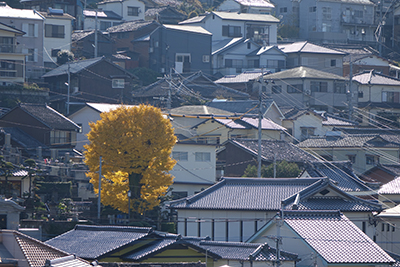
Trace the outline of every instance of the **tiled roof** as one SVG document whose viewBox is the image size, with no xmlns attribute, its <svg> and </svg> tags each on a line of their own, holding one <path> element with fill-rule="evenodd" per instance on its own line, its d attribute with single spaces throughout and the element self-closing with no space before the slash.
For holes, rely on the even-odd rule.
<svg viewBox="0 0 400 267">
<path fill-rule="evenodd" d="M 212 107 L 228 111 L 233 113 L 240 114 L 258 115 L 258 105 L 259 101 L 255 100 L 236 100 L 234 101 L 217 101 L 207 102 L 206 105 Z M 265 99 L 262 104 L 262 112 L 265 113 L 271 106 L 274 102 L 273 99 Z"/>
<path fill-rule="evenodd" d="M 313 148 L 352 147 L 360 147 L 360 148 L 368 146 L 369 147 L 391 147 L 396 148 L 400 147 L 400 136 L 389 135 L 367 134 L 346 134 L 348 135 L 334 136 L 315 136 L 305 140 L 299 143 L 298 146 L 301 148 Z"/>
<path fill-rule="evenodd" d="M 40 104 L 33 104 L 21 103 L 18 107 L 35 118 L 51 129 L 64 130 L 69 130 L 76 131 L 81 128 L 74 122 L 55 110 L 50 107 L 46 105 Z"/>
<path fill-rule="evenodd" d="M 392 252 L 387 251 L 385 252 L 389 254 L 389 256 L 391 256 L 396 262 L 392 265 L 390 266 L 394 267 L 400 267 L 400 255 L 398 254 L 396 254 Z"/>
<path fill-rule="evenodd" d="M 235 1 L 244 6 L 255 7 L 265 7 L 274 8 L 275 6 L 271 3 L 269 1 L 261 0 L 235 0 Z"/>
<path fill-rule="evenodd" d="M 226 116 L 233 115 L 233 113 L 223 110 L 216 108 L 211 107 L 204 105 L 186 105 L 188 106 L 183 106 L 171 109 L 170 108 L 169 114 L 176 115 L 224 115 Z"/>
<path fill-rule="evenodd" d="M 310 43 L 308 41 L 305 41 L 301 42 L 295 42 L 295 43 L 279 45 L 278 48 L 282 50 L 285 53 L 299 53 L 297 52 L 306 53 L 311 53 L 328 54 L 345 55 L 345 53 L 340 51 L 328 48 Z"/>
<path fill-rule="evenodd" d="M 270 119 L 268 118 L 262 118 L 261 123 L 261 129 L 264 130 L 271 130 L 286 131 L 286 128 L 283 127 L 277 124 Z M 254 128 L 258 128 L 259 120 L 258 118 L 246 117 L 242 117 L 241 120 L 252 126 Z"/>
<path fill-rule="evenodd" d="M 237 119 L 233 119 L 229 118 L 230 119 L 217 118 L 211 119 L 223 125 L 224 125 L 228 128 L 233 129 L 247 129 L 258 128 L 258 118 L 244 117 L 239 118 L 239 116 Z M 267 130 L 286 131 L 286 128 L 283 127 L 277 124 L 271 120 L 267 118 L 263 118 L 261 121 L 262 130 Z M 205 121 L 194 126 L 192 127 L 195 127 L 208 121 L 209 120 L 205 120 Z"/>
<path fill-rule="evenodd" d="M 203 99 L 204 100 L 210 100 L 219 97 L 238 99 L 248 99 L 249 95 L 246 93 L 235 90 L 215 83 L 207 77 L 200 71 L 187 77 L 180 75 L 174 75 L 172 81 L 173 84 L 171 94 L 173 97 L 178 96 L 189 96 Z M 133 98 L 152 97 L 168 97 L 169 81 L 164 78 L 148 86 L 135 91 L 133 94 Z"/>
<path fill-rule="evenodd" d="M 396 86 L 400 86 L 400 80 L 393 77 L 388 76 L 378 73 L 373 70 L 369 71 L 354 75 L 352 79 L 364 85 L 379 85 Z"/>
<path fill-rule="evenodd" d="M 313 212 L 300 212 L 289 211 L 284 213 L 284 222 L 294 231 L 321 257 L 329 264 L 390 264 L 395 261 L 344 215 L 337 211 L 327 212 L 329 211 Z"/>
<path fill-rule="evenodd" d="M 389 135 L 400 135 L 400 131 L 399 129 L 379 128 L 346 128 L 336 127 L 332 130 L 336 131 L 340 131 L 347 134 L 370 134 Z"/>
<path fill-rule="evenodd" d="M 314 162 L 319 160 L 311 154 L 299 148 L 291 143 L 285 141 L 275 140 L 261 140 L 262 152 L 262 161 L 273 162 L 275 158 L 275 161 L 280 161 L 284 160 L 288 162 L 296 162 L 300 163 L 309 162 Z M 245 150 L 254 155 L 258 155 L 258 140 L 254 139 L 232 139 L 226 142 L 228 142 Z"/>
<path fill-rule="evenodd" d="M 3 240 L 5 239 L 4 235 L 11 235 L 17 246 L 15 248 L 21 249 L 21 255 L 23 255 L 24 259 L 17 258 L 17 260 L 23 260 L 27 262 L 29 267 L 41 267 L 45 266 L 46 260 L 53 260 L 62 257 L 68 256 L 69 254 L 65 252 L 53 247 L 33 238 L 16 231 L 2 229 L 0 232 L 0 236 L 3 235 Z M 14 250 L 13 253 L 18 254 Z M 79 260 L 83 263 L 85 261 Z"/>
<path fill-rule="evenodd" d="M 146 246 L 142 247 L 138 250 L 124 256 L 124 259 L 131 260 L 138 260 L 143 259 L 143 258 L 161 250 L 171 245 L 176 243 L 178 238 L 177 236 L 172 236 L 174 237 L 166 237 L 157 239 Z"/>
<path fill-rule="evenodd" d="M 397 178 L 381 186 L 382 187 L 378 190 L 378 194 L 387 194 L 400 195 L 400 177 L 397 177 Z"/>
<path fill-rule="evenodd" d="M 398 164 L 380 164 L 380 166 L 381 168 L 386 170 L 390 172 L 394 175 L 396 176 L 400 176 L 400 165 Z"/>
<path fill-rule="evenodd" d="M 336 183 L 334 184 L 345 192 L 366 192 L 371 191 L 367 186 L 364 181 L 360 180 L 353 172 L 351 166 L 348 161 L 343 162 L 314 162 L 310 164 L 306 167 L 306 171 L 314 178 L 323 177 L 327 177 Z"/>
<path fill-rule="evenodd" d="M 261 71 L 246 71 L 242 73 L 237 75 L 227 75 L 215 81 L 215 83 L 220 83 L 224 84 L 231 83 L 246 83 L 250 81 L 259 79 L 261 77 L 262 73 Z M 267 72 L 264 72 L 264 74 L 267 74 Z"/>
<path fill-rule="evenodd" d="M 331 73 L 326 72 L 311 68 L 303 66 L 302 66 L 270 74 L 264 75 L 265 79 L 297 79 L 302 78 L 315 79 L 334 80 L 345 81 L 348 79 L 347 78 Z"/>
<path fill-rule="evenodd" d="M 34 153 L 36 153 L 36 148 L 38 147 L 42 147 L 43 149 L 47 149 L 48 147 L 44 144 L 40 142 L 19 128 L 15 127 L 0 127 L 0 132 L 6 134 L 10 134 L 11 136 L 12 141 L 18 143 L 19 146 L 24 148 L 28 150 L 34 150 Z"/>
<path fill-rule="evenodd" d="M 273 23 L 279 23 L 279 19 L 271 15 L 263 14 L 240 13 L 230 12 L 220 12 L 214 11 L 210 14 L 214 14 L 224 20 L 236 20 L 250 22 L 254 22 Z"/>
<path fill-rule="evenodd" d="M 122 247 L 148 235 L 152 231 L 151 228 L 132 227 L 114 226 L 96 226 L 76 225 L 74 229 L 61 235 L 47 241 L 45 243 L 58 248 L 76 256 L 87 259 L 95 259 L 101 257 L 107 253 Z"/>
<path fill-rule="evenodd" d="M 177 24 L 186 24 L 195 23 L 202 22 L 206 17 L 206 15 L 201 15 L 199 16 L 198 16 L 191 18 L 188 19 L 180 22 Z"/>
<path fill-rule="evenodd" d="M 69 255 L 71 256 L 66 256 L 64 257 L 51 260 L 46 260 L 46 262 L 45 267 L 92 267 L 91 263 L 84 261 L 78 258 L 74 255 Z M 100 264 L 99 267 L 101 267 Z"/>
<path fill-rule="evenodd" d="M 17 204 L 17 203 L 10 199 L 6 199 L 0 198 L 0 206 L 4 207 L 7 206 L 11 208 L 16 211 L 20 212 L 25 210 L 25 208 Z M 3 175 L 2 173 L 1 175 Z"/>
<path fill-rule="evenodd" d="M 327 120 L 322 121 L 322 124 L 325 126 L 337 126 L 341 127 L 356 126 L 357 124 L 356 122 L 352 121 L 339 117 L 329 114 L 324 114 L 323 117 Z"/>
<path fill-rule="evenodd" d="M 171 25 L 163 24 L 163 28 L 164 26 L 166 29 L 182 31 L 195 33 L 208 35 L 212 35 L 212 33 L 204 29 L 203 27 L 199 26 L 195 26 L 177 25 Z"/>
<path fill-rule="evenodd" d="M 277 210 L 281 209 L 281 201 L 293 195 L 297 194 L 302 190 L 312 185 L 321 181 L 320 179 L 287 179 L 283 178 L 278 179 L 262 178 L 223 178 L 223 180 L 195 195 L 171 202 L 170 206 L 175 209 L 199 209 L 222 210 L 256 210 L 260 211 Z"/>
<path fill-rule="evenodd" d="M 245 39 L 242 37 L 235 37 L 237 38 L 225 39 L 212 44 L 212 55 L 215 56 L 220 53 L 225 52 L 225 51 L 234 47 L 242 43 L 244 43 Z"/>
<path fill-rule="evenodd" d="M 107 29 L 107 32 L 111 33 L 124 32 L 131 31 L 135 31 L 145 27 L 149 26 L 153 24 L 159 25 L 157 22 L 153 21 L 135 20 L 136 21 L 131 21 L 127 22 L 111 27 Z"/>
<path fill-rule="evenodd" d="M 342 212 L 352 212 L 356 211 L 363 212 L 376 212 L 382 209 L 374 203 L 370 203 L 364 200 L 355 198 L 350 201 L 349 199 L 345 199 L 341 197 L 311 197 L 300 201 L 297 207 L 298 210 L 319 210 L 322 206 L 326 210 L 339 210 Z M 287 208 L 293 208 L 292 204 L 291 206 L 287 206 Z"/>
<path fill-rule="evenodd" d="M 97 58 L 82 60 L 71 62 L 68 64 L 64 64 L 46 73 L 42 76 L 43 78 L 57 76 L 63 75 L 67 75 L 68 73 L 68 67 L 69 65 L 69 70 L 71 74 L 77 73 L 101 61 L 105 59 L 102 57 L 97 57 Z"/>
</svg>

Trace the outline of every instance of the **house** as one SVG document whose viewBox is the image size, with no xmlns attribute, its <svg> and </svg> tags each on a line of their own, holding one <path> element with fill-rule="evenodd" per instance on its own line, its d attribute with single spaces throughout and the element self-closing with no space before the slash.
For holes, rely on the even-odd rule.
<svg viewBox="0 0 400 267">
<path fill-rule="evenodd" d="M 398 246 L 399 234 L 395 226 L 399 224 L 400 217 L 399 216 L 399 205 L 394 206 L 396 203 L 390 203 L 386 199 L 385 203 L 390 205 L 388 206 L 393 208 L 387 208 L 375 216 L 375 222 L 378 226 L 377 227 L 377 238 L 376 242 L 379 246 L 387 251 L 390 251 L 399 254 L 400 250 Z M 398 261 L 399 258 L 388 252 L 388 254 Z M 397 186 L 394 183 L 393 186 Z"/>
<path fill-rule="evenodd" d="M 174 7 L 170 5 L 165 5 L 167 6 L 163 6 L 151 8 L 147 9 L 145 13 L 145 20 L 150 21 L 154 20 L 160 23 L 161 24 L 177 24 L 181 21 L 186 20 L 187 16 L 181 13 Z"/>
<path fill-rule="evenodd" d="M 205 103 L 209 107 L 217 108 L 223 110 L 234 113 L 237 115 L 243 115 L 245 114 L 250 116 L 254 116 L 258 115 L 259 110 L 258 109 L 259 101 L 253 100 L 237 100 L 233 101 L 213 101 Z M 263 118 L 268 118 L 277 124 L 281 125 L 281 120 L 284 116 L 280 109 L 272 98 L 267 98 L 262 100 L 262 109 L 261 107 Z"/>
<path fill-rule="evenodd" d="M 138 59 L 139 63 L 139 67 L 149 67 L 149 46 L 148 35 L 161 25 L 155 21 L 136 20 L 123 23 L 119 25 L 108 28 L 107 31 L 110 37 L 114 44 L 113 48 L 113 52 L 123 51 L 128 52 L 134 52 L 140 55 Z M 145 41 L 141 40 L 145 38 Z"/>
<path fill-rule="evenodd" d="M 196 72 L 211 73 L 211 68 L 212 64 L 211 57 L 211 42 L 212 34 L 200 26 L 174 25 L 170 25 L 164 24 L 156 29 L 150 34 L 149 47 L 149 67 L 156 72 L 163 73 L 171 73 L 171 71 L 178 73 L 191 73 Z"/>
<path fill-rule="evenodd" d="M 278 239 L 280 249 L 294 251 L 300 255 L 310 255 L 307 257 L 303 257 L 297 265 L 304 266 L 335 266 L 339 265 L 354 266 L 390 266 L 396 261 L 390 256 L 360 229 L 345 215 L 339 211 L 335 210 L 329 211 L 311 211 L 313 210 L 301 211 L 283 210 L 275 218 L 262 227 L 248 242 L 261 242 L 267 240 L 268 237 L 273 236 Z"/>
<path fill-rule="evenodd" d="M 0 127 L 10 127 L 17 128 L 48 147 L 53 151 L 51 157 L 55 158 L 57 152 L 61 154 L 68 152 L 71 152 L 75 145 L 76 135 L 80 128 L 78 125 L 47 105 L 39 104 L 33 104 L 21 103 L 0 118 Z M 15 136 L 15 138 L 22 137 L 25 135 Z M 25 142 L 25 140 L 20 140 L 20 142 Z"/>
<path fill-rule="evenodd" d="M 199 104 L 203 101 L 210 101 L 216 98 L 235 99 L 241 100 L 250 98 L 248 94 L 226 87 L 216 84 L 201 71 L 193 73 L 179 74 L 171 74 L 161 79 L 154 83 L 133 92 L 132 96 L 134 103 L 145 103 L 164 108 L 178 107 L 179 106 L 189 104 Z"/>
<path fill-rule="evenodd" d="M 84 19 L 83 24 L 83 30 L 93 30 L 97 29 L 101 31 L 101 32 L 106 31 L 106 29 L 123 23 L 124 22 L 122 16 L 121 16 L 117 14 L 113 11 L 103 10 L 98 10 L 85 9 L 83 12 Z M 97 27 L 96 25 L 97 22 Z"/>
<path fill-rule="evenodd" d="M 296 42 L 287 44 L 278 45 L 278 47 L 281 51 L 287 55 L 286 68 L 294 68 L 302 66 L 338 75 L 343 77 L 343 58 L 346 54 L 340 51 L 324 47 L 324 46 L 317 45 L 307 41 L 300 42 Z"/>
<path fill-rule="evenodd" d="M 251 39 L 246 39 L 242 37 L 238 37 L 236 38 L 222 40 L 213 44 L 212 52 L 213 60 L 213 73 L 218 73 L 224 75 L 235 75 L 244 71 L 258 69 L 262 68 L 262 70 L 266 69 L 271 72 L 276 72 L 286 68 L 286 55 L 275 46 L 261 46 Z"/>
<path fill-rule="evenodd" d="M 111 62 L 104 57 L 92 58 L 94 59 L 80 60 L 62 65 L 57 68 L 50 71 L 43 75 L 44 80 L 48 85 L 52 94 L 51 103 L 57 110 L 61 110 L 67 114 L 69 113 L 70 101 L 75 102 L 75 104 L 84 105 L 84 103 L 90 101 L 95 102 L 118 103 L 126 102 L 130 100 L 131 89 L 136 80 L 135 76 L 119 66 Z"/>
<path fill-rule="evenodd" d="M 233 0 L 225 0 L 217 7 L 217 11 L 236 12 L 244 13 L 261 14 L 271 14 L 275 7 L 270 1 L 260 0 L 255 1 Z"/>
<path fill-rule="evenodd" d="M 399 99 L 400 91 L 400 80 L 392 77 L 381 74 L 373 70 L 367 71 L 354 75 L 352 79 L 358 82 L 358 105 L 359 109 L 357 109 L 355 114 L 361 121 L 360 125 L 383 126 L 389 125 L 397 127 L 400 125 L 400 121 L 398 119 L 400 112 L 400 97 Z"/>
<path fill-rule="evenodd" d="M 372 239 L 375 232 L 375 226 L 368 223 L 373 212 L 378 212 L 383 209 L 379 204 L 350 195 L 336 187 L 328 178 L 318 179 L 306 178 L 230 178 L 224 177 L 220 182 L 195 195 L 170 202 L 169 208 L 177 215 L 177 232 L 183 235 L 196 236 L 209 235 L 212 240 L 227 241 L 245 241 L 259 231 L 261 227 L 272 219 L 280 209 L 291 210 L 331 210 L 340 208 L 340 210 Z"/>
<path fill-rule="evenodd" d="M 380 201 L 386 205 L 387 207 L 392 208 L 400 204 L 400 192 L 399 188 L 400 184 L 400 178 L 398 177 L 387 183 L 382 185 L 378 191 L 378 195 L 379 201 Z"/>
<path fill-rule="evenodd" d="M 233 117 L 221 118 L 217 117 L 204 120 L 191 128 L 196 131 L 197 135 L 207 140 L 206 142 L 214 143 L 216 139 L 217 144 L 222 144 L 230 139 L 249 139 L 258 138 L 259 134 L 259 121 L 258 117 L 240 116 L 242 117 Z M 274 140 L 284 140 L 286 136 L 286 129 L 272 121 L 270 118 L 262 118 L 261 123 L 261 139 Z"/>
<path fill-rule="evenodd" d="M 0 171 L 0 184 L 1 186 L 0 191 L 0 195 L 7 197 L 5 198 L 10 198 L 15 199 L 22 198 L 26 193 L 30 192 L 31 184 L 30 179 L 26 179 L 28 176 L 28 171 L 22 168 L 16 167 L 15 164 L 12 169 L 8 171 L 2 168 Z M 17 231 L 17 228 L 13 229 Z M 21 199 L 18 200 L 21 201 Z"/>
<path fill-rule="evenodd" d="M 145 12 L 147 8 L 157 6 L 154 2 L 150 0 L 105 0 L 97 3 L 97 7 L 100 9 L 113 12 L 121 17 L 123 21 L 144 20 L 145 16 Z"/>
<path fill-rule="evenodd" d="M 0 73 L 0 85 L 10 85 L 14 83 L 25 83 L 25 54 L 22 53 L 22 46 L 19 45 L 17 41 L 17 36 L 21 36 L 26 33 L 7 25 L 0 22 L 0 38 L 3 40 L 3 44 L 0 48 L 0 61 L 2 65 L 2 70 Z"/>
<path fill-rule="evenodd" d="M 88 59 L 91 58 L 95 58 L 95 48 L 94 50 L 95 43 L 95 39 L 96 39 L 94 30 L 77 30 L 72 32 L 71 40 L 72 38 L 71 50 L 76 58 L 84 58 Z M 97 52 L 99 56 L 111 57 L 112 53 L 113 43 L 110 38 L 101 31 L 97 31 Z"/>
<path fill-rule="evenodd" d="M 74 229 L 50 240 L 46 241 L 46 244 L 59 248 L 63 248 L 71 253 L 90 260 L 96 259 L 107 264 L 107 262 L 131 262 L 156 263 L 165 262 L 177 264 L 182 262 L 191 263 L 195 263 L 199 262 L 208 266 L 221 266 L 225 264 L 236 267 L 242 266 L 244 264 L 257 267 L 265 266 L 266 263 L 273 263 L 276 258 L 277 251 L 266 243 L 264 244 L 248 244 L 236 242 L 215 242 L 203 237 L 198 238 L 194 237 L 189 237 L 163 232 L 155 231 L 150 228 L 130 227 L 106 226 L 96 226 L 76 225 Z M 284 266 L 294 266 L 298 259 L 298 255 L 284 251 L 280 255 Z M 111 239 L 115 242 L 104 242 L 104 239 Z"/>
<path fill-rule="evenodd" d="M 169 173 L 174 176 L 171 193 L 173 199 L 177 199 L 197 193 L 212 185 L 216 182 L 216 144 L 204 142 L 181 135 L 177 135 L 178 139 L 177 143 L 174 146 L 172 152 L 172 157 L 177 161 L 175 166 Z"/>
<path fill-rule="evenodd" d="M 26 34 L 19 34 L 15 35 L 18 46 L 22 48 L 22 53 L 26 55 L 25 78 L 26 81 L 31 81 L 38 80 L 44 72 L 44 22 L 45 18 L 39 13 L 33 10 L 23 9 L 16 9 L 9 6 L 5 3 L 0 4 L 0 22 L 25 33 Z"/>
<path fill-rule="evenodd" d="M 267 94 L 271 96 L 278 106 L 283 107 L 288 106 L 300 109 L 309 109 L 324 110 L 331 113 L 339 111 L 348 110 L 350 102 L 352 107 L 357 105 L 357 99 L 350 97 L 348 79 L 338 75 L 305 66 L 298 67 L 275 73 L 264 75 L 264 81 L 269 82 L 266 84 Z"/>
<path fill-rule="evenodd" d="M 362 174 L 361 178 L 364 180 L 369 181 L 374 181 L 382 184 L 383 185 L 393 180 L 397 177 L 400 177 L 400 165 L 398 164 L 378 164 Z"/>
<path fill-rule="evenodd" d="M 212 33 L 212 40 L 213 44 L 222 40 L 235 38 L 239 37 L 243 37 L 247 39 L 251 39 L 261 45 L 277 45 L 277 26 L 280 20 L 271 15 L 230 12 L 221 12 L 213 11 L 203 15 L 191 18 L 179 23 L 181 25 L 186 25 L 201 26 L 208 31 Z"/>
<path fill-rule="evenodd" d="M 0 232 L 2 228 L 3 229 L 18 230 L 20 218 L 20 213 L 26 209 L 15 202 L 9 199 L 0 198 Z"/>
<path fill-rule="evenodd" d="M 44 65 L 46 69 L 51 69 L 57 67 L 57 53 L 62 50 L 66 50 L 71 51 L 71 37 L 74 17 L 66 13 L 61 9 L 57 9 L 49 8 L 47 12 L 38 12 L 45 18 L 44 29 Z"/>
<path fill-rule="evenodd" d="M 219 150 L 217 155 L 219 164 L 221 164 L 224 171 L 224 176 L 231 177 L 241 177 L 248 165 L 257 165 L 258 149 L 258 140 L 254 139 L 230 139 L 223 144 L 224 148 Z M 261 156 L 262 164 L 267 166 L 276 162 L 285 161 L 298 164 L 299 168 L 302 168 L 310 162 L 319 161 L 316 157 L 306 152 L 292 144 L 285 141 L 277 140 L 267 140 L 263 139 L 261 142 Z"/>
<path fill-rule="evenodd" d="M 91 267 L 90 263 L 75 256 L 48 245 L 36 239 L 14 230 L 10 230 L 0 229 L 0 243 L 2 259 L 2 265 L 8 266 L 25 267 L 38 267 L 49 266 L 58 267 L 62 266 Z"/>
<path fill-rule="evenodd" d="M 318 155 L 327 160 L 338 161 L 350 160 L 354 170 L 357 174 L 361 174 L 379 164 L 392 164 L 393 161 L 398 162 L 400 154 L 400 142 L 399 137 L 396 133 L 392 133 L 383 131 L 378 132 L 373 130 L 365 129 L 361 129 L 358 131 L 363 133 L 351 133 L 351 129 L 347 129 L 343 132 L 338 129 L 323 136 L 313 136 L 299 143 L 298 146 L 305 150 Z"/>
</svg>

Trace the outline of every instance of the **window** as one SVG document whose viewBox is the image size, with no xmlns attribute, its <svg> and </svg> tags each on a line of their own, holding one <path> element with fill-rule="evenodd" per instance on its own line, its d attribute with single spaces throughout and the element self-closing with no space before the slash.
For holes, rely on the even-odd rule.
<svg viewBox="0 0 400 267">
<path fill-rule="evenodd" d="M 251 49 L 251 43 L 249 41 L 247 44 L 247 49 Z"/>
<path fill-rule="evenodd" d="M 281 69 L 284 68 L 284 62 L 285 64 L 284 60 L 274 60 L 268 59 L 267 62 L 267 68 L 272 68 L 279 69 L 277 68 Z"/>
<path fill-rule="evenodd" d="M 363 11 L 361 10 L 354 10 L 354 17 L 361 18 L 363 18 Z"/>
<path fill-rule="evenodd" d="M 200 162 L 210 162 L 211 160 L 211 156 L 209 152 L 195 152 L 195 161 Z"/>
<path fill-rule="evenodd" d="M 287 13 L 287 7 L 281 7 L 280 9 L 280 13 Z"/>
<path fill-rule="evenodd" d="M 191 62 L 191 59 L 190 54 L 176 54 L 176 58 L 175 61 L 178 62 Z"/>
<path fill-rule="evenodd" d="M 118 32 L 117 34 L 117 38 L 120 39 L 124 39 L 129 38 L 129 32 Z"/>
<path fill-rule="evenodd" d="M 64 25 L 56 25 L 46 24 L 45 27 L 45 37 L 56 38 L 63 38 L 65 37 L 64 30 Z"/>
<path fill-rule="evenodd" d="M 296 84 L 292 85 L 288 85 L 287 88 L 287 92 L 290 93 L 299 93 L 303 92 L 303 84 Z"/>
<path fill-rule="evenodd" d="M 103 31 L 112 26 L 111 22 L 105 21 L 100 21 L 100 30 L 101 30 Z"/>
<path fill-rule="evenodd" d="M 207 63 L 210 62 L 210 56 L 208 55 L 203 55 L 202 58 L 203 63 Z"/>
<path fill-rule="evenodd" d="M 356 155 L 352 154 L 348 155 L 347 156 L 349 161 L 354 164 L 356 161 Z"/>
<path fill-rule="evenodd" d="M 366 155 L 366 164 L 369 165 L 377 165 L 379 162 L 379 156 L 373 155 Z"/>
<path fill-rule="evenodd" d="M 239 26 L 229 26 L 224 25 L 226 26 L 222 26 L 222 36 L 233 37 L 240 37 L 242 36 L 241 31 L 241 27 Z"/>
<path fill-rule="evenodd" d="M 314 136 L 315 132 L 315 128 L 313 127 L 301 127 L 301 139 L 304 140 L 312 136 Z"/>
<path fill-rule="evenodd" d="M 346 92 L 346 86 L 344 82 L 336 82 L 334 85 L 334 93 L 345 94 Z"/>
<path fill-rule="evenodd" d="M 331 61 L 330 59 L 330 66 L 335 67 L 336 67 L 336 59 L 332 59 Z"/>
<path fill-rule="evenodd" d="M 16 77 L 17 75 L 17 73 L 15 61 L 11 60 L 0 60 L 0 77 Z"/>
<path fill-rule="evenodd" d="M 363 98 L 364 96 L 363 91 L 358 91 L 358 98 Z"/>
<path fill-rule="evenodd" d="M 255 59 L 253 60 L 248 60 L 248 68 L 259 68 L 259 59 Z"/>
<path fill-rule="evenodd" d="M 127 15 L 130 16 L 139 16 L 139 7 L 132 7 L 128 6 Z"/>
<path fill-rule="evenodd" d="M 188 152 L 182 152 L 176 151 L 178 152 L 172 152 L 172 157 L 177 160 L 180 161 L 188 161 Z"/>
<path fill-rule="evenodd" d="M 309 7 L 309 12 L 316 12 L 316 6 L 312 6 L 314 7 Z"/>
<path fill-rule="evenodd" d="M 24 37 L 38 37 L 38 25 L 33 23 L 24 23 L 22 26 L 22 29 L 26 34 L 22 36 Z"/>
<path fill-rule="evenodd" d="M 58 52 L 62 51 L 59 49 L 52 49 L 51 52 L 51 56 L 53 57 L 57 57 L 58 53 Z"/>
<path fill-rule="evenodd" d="M 9 53 L 13 53 L 15 52 L 14 39 L 15 38 L 9 37 L 0 37 L 0 52 Z"/>
<path fill-rule="evenodd" d="M 280 85 L 273 85 L 272 88 L 272 93 L 276 94 L 280 94 L 282 91 L 282 86 Z"/>
<path fill-rule="evenodd" d="M 331 8 L 329 7 L 322 7 L 322 16 L 323 20 L 331 20 Z"/>
<path fill-rule="evenodd" d="M 28 49 L 27 53 L 28 51 L 27 61 L 31 62 L 35 62 L 36 61 L 35 58 L 36 58 L 35 49 Z"/>
<path fill-rule="evenodd" d="M 125 86 L 125 84 L 124 79 L 112 79 L 112 88 L 124 88 Z"/>
<path fill-rule="evenodd" d="M 382 102 L 397 103 L 399 103 L 400 102 L 399 99 L 400 93 L 398 92 L 382 92 Z"/>
<path fill-rule="evenodd" d="M 327 82 L 321 82 L 311 81 L 310 88 L 311 86 L 311 91 L 314 92 L 327 92 L 327 86 L 328 88 Z"/>
<path fill-rule="evenodd" d="M 230 68 L 242 68 L 243 66 L 243 60 L 233 59 L 225 59 L 225 67 Z"/>
</svg>

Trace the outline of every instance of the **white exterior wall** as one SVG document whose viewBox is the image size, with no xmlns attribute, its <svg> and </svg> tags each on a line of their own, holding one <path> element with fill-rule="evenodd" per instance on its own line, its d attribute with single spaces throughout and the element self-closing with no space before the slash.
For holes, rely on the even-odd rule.
<svg viewBox="0 0 400 267">
<path fill-rule="evenodd" d="M 397 215 L 392 217 L 382 217 L 380 222 L 379 219 L 376 228 L 376 243 L 382 248 L 393 253 L 400 254 L 400 230 L 399 232 L 400 219 Z"/>
<path fill-rule="evenodd" d="M 297 140 L 301 140 L 301 128 L 304 127 L 311 127 L 315 128 L 314 134 L 318 136 L 324 136 L 326 132 L 322 125 L 322 117 L 318 116 L 311 112 L 309 112 L 308 115 L 306 114 L 297 118 L 293 121 L 289 120 L 283 120 L 283 126 L 288 129 L 289 128 L 293 129 L 292 130 L 292 136 L 294 136 Z"/>
<path fill-rule="evenodd" d="M 179 160 L 171 172 L 169 173 L 174 176 L 174 184 L 172 185 L 173 191 L 183 191 L 188 192 L 188 196 L 192 195 L 208 187 L 216 182 L 216 148 L 214 145 L 194 144 L 177 143 L 173 148 L 173 152 L 188 152 L 188 161 Z M 197 152 L 210 153 L 210 161 L 200 162 L 195 160 L 195 153 Z"/>
<path fill-rule="evenodd" d="M 97 111 L 91 108 L 86 106 L 77 112 L 69 116 L 69 120 L 70 119 L 76 123 L 81 126 L 81 132 L 77 134 L 75 148 L 78 150 L 82 151 L 84 150 L 83 146 L 88 143 L 87 135 L 90 131 L 90 128 L 89 123 L 92 122 L 96 122 L 101 119 L 100 117 L 100 113 Z"/>
<path fill-rule="evenodd" d="M 60 25 L 64 26 L 64 38 L 60 38 L 44 37 L 44 62 L 55 62 L 57 61 L 57 57 L 51 57 L 52 49 L 56 49 L 65 50 L 71 51 L 71 46 L 72 38 L 71 40 L 72 28 L 72 23 L 71 19 L 63 18 L 65 19 L 57 18 L 58 19 L 52 18 L 46 18 L 45 22 L 45 26 L 47 24 L 56 25 Z"/>
<path fill-rule="evenodd" d="M 98 6 L 98 7 L 104 10 L 111 11 L 119 15 L 123 18 L 124 21 L 130 21 L 143 19 L 144 21 L 145 5 L 143 2 L 136 0 L 125 0 L 127 1 L 106 3 L 99 5 Z M 138 16 L 128 16 L 128 7 L 137 7 L 139 8 L 139 12 Z"/>
<path fill-rule="evenodd" d="M 91 17 L 85 17 L 84 20 L 84 30 L 94 30 L 95 28 L 95 18 Z M 98 18 L 97 25 L 97 29 L 100 30 L 101 30 L 100 26 L 101 22 L 111 22 L 111 26 L 115 26 L 121 23 L 122 22 L 121 20 L 117 20 L 105 19 Z"/>
<path fill-rule="evenodd" d="M 19 259 L 18 263 L 18 267 L 30 267 L 30 265 L 25 256 L 14 236 L 15 235 L 11 232 L 3 231 L 0 234 L 0 241 L 11 254 L 15 259 Z"/>
</svg>

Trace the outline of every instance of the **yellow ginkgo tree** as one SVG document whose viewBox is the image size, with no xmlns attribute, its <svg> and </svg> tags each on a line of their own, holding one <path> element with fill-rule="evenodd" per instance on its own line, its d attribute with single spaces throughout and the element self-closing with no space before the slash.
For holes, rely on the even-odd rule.
<svg viewBox="0 0 400 267">
<path fill-rule="evenodd" d="M 101 120 L 90 124 L 91 130 L 88 135 L 89 144 L 85 145 L 85 161 L 89 168 L 87 176 L 91 178 L 90 182 L 93 184 L 95 193 L 98 193 L 100 156 L 102 160 L 101 201 L 103 205 L 109 205 L 123 212 L 128 213 L 128 191 L 131 190 L 131 209 L 139 213 L 152 208 L 159 204 L 160 197 L 164 195 L 173 181 L 172 175 L 168 173 L 174 166 L 176 162 L 171 156 L 172 149 L 175 144 L 176 140 L 170 121 L 164 117 L 159 109 L 149 105 L 141 105 L 133 107 L 121 106 L 117 109 L 101 113 Z"/>
</svg>

